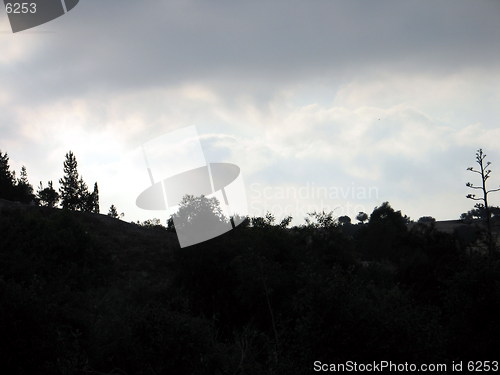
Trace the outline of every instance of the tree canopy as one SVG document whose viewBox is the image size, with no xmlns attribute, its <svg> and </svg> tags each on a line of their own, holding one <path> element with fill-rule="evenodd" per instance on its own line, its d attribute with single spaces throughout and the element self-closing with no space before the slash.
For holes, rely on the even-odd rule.
<svg viewBox="0 0 500 375">
<path fill-rule="evenodd" d="M 78 164 L 75 156 L 71 150 L 65 155 L 64 168 L 64 176 L 59 180 L 60 186 L 60 194 L 61 204 L 63 208 L 71 210 L 77 210 L 89 212 L 99 213 L 99 199 L 97 183 L 94 184 L 94 189 L 92 193 L 89 191 L 88 187 L 83 178 L 78 171 Z"/>
</svg>

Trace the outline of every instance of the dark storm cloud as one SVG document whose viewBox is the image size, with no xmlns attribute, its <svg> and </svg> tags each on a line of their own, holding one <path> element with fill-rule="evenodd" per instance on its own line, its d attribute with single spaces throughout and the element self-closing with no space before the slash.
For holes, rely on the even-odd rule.
<svg viewBox="0 0 500 375">
<path fill-rule="evenodd" d="M 70 13 L 37 30 L 48 30 L 53 33 L 40 34 L 35 51 L 24 60 L 16 63 L 15 71 L 0 68 L 0 79 L 19 95 L 43 100 L 63 96 L 76 96 L 91 92 L 107 92 L 196 81 L 232 86 L 232 90 L 251 91 L 313 77 L 350 77 L 369 73 L 414 72 L 433 74 L 444 74 L 470 67 L 489 69 L 500 61 L 500 3 L 493 1 L 437 1 L 433 2 L 409 1 L 209 1 L 96 1 L 86 0 Z"/>
</svg>

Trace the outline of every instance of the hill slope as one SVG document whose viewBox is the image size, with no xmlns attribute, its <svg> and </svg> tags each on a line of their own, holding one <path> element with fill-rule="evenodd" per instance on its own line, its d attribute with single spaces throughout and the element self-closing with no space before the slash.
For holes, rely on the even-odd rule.
<svg viewBox="0 0 500 375">
<path fill-rule="evenodd" d="M 13 374 L 265 374 L 309 374 L 315 360 L 330 362 L 388 360 L 403 362 L 450 362 L 456 359 L 495 358 L 500 342 L 500 260 L 462 253 L 453 235 L 427 227 L 409 231 L 399 215 L 385 216 L 362 226 L 314 225 L 288 229 L 262 221 L 252 228 L 240 227 L 208 242 L 180 249 L 175 234 L 160 228 L 147 228 L 101 215 L 21 205 L 0 200 L 0 373 Z"/>
</svg>

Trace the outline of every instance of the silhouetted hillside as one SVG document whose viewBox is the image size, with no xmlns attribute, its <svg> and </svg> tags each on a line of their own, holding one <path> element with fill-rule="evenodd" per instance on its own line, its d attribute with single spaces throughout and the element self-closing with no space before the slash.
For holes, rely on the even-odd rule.
<svg viewBox="0 0 500 375">
<path fill-rule="evenodd" d="M 162 227 L 131 224 L 104 215 L 17 204 L 0 200 L 0 366 L 3 374 L 310 374 L 315 360 L 330 363 L 382 360 L 449 363 L 458 359 L 495 359 L 500 341 L 500 264 L 498 259 L 468 252 L 460 247 L 456 236 L 423 224 L 408 229 L 405 217 L 386 204 L 375 209 L 367 224 L 338 223 L 327 214 L 317 214 L 306 225 L 287 229 L 287 223 L 275 224 L 271 216 L 253 219 L 227 234 L 198 245 L 180 249 L 175 233 Z"/>
</svg>

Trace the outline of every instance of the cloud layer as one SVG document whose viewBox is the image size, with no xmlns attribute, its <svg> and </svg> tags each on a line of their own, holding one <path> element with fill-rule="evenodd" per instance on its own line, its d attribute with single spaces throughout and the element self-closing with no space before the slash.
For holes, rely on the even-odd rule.
<svg viewBox="0 0 500 375">
<path fill-rule="evenodd" d="M 9 152 L 15 168 L 27 164 L 32 181 L 60 178 L 65 151 L 74 150 L 87 180 L 99 180 L 105 206 L 115 202 L 124 211 L 140 216 L 132 203 L 145 173 L 141 170 L 129 172 L 138 174 L 133 187 L 118 186 L 115 171 L 123 167 L 123 158 L 147 140 L 182 126 L 198 125 L 207 154 L 213 160 L 238 161 L 257 211 L 280 207 L 293 207 L 293 215 L 300 217 L 311 208 L 351 206 L 351 216 L 357 203 L 369 210 L 386 199 L 412 216 L 432 215 L 441 218 L 453 218 L 471 206 L 465 198 L 466 167 L 473 163 L 475 148 L 484 147 L 493 162 L 500 160 L 497 149 L 500 90 L 500 4 L 496 2 L 438 1 L 431 6 L 418 1 L 319 1 L 315 2 L 283 1 L 230 2 L 174 1 L 152 2 L 87 0 L 63 17 L 27 33 L 9 34 L 6 15 L 0 15 L 0 49 L 0 148 Z M 297 203 L 294 196 L 262 199 L 258 189 L 309 186 L 345 188 L 354 186 L 378 188 L 378 195 L 367 200 L 341 199 L 324 202 L 313 198 Z"/>
</svg>

